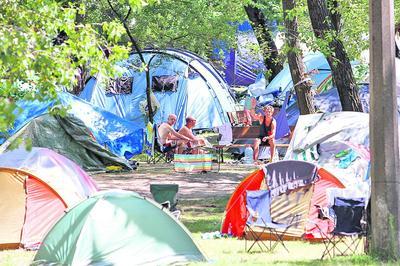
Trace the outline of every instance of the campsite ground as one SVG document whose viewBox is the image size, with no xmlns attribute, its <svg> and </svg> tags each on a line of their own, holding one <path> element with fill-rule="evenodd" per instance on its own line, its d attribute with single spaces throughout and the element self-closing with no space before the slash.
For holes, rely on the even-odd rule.
<svg viewBox="0 0 400 266">
<path fill-rule="evenodd" d="M 225 205 L 238 183 L 251 172 L 258 168 L 254 166 L 223 164 L 219 173 L 192 174 L 174 173 L 172 164 L 150 164 L 142 163 L 137 170 L 129 173 L 105 173 L 92 175 L 101 190 L 110 189 L 124 189 L 134 191 L 144 196 L 151 197 L 150 184 L 155 183 L 172 183 L 179 184 L 179 197 L 180 201 L 178 206 L 182 211 L 181 220 L 192 233 L 195 241 L 205 253 L 213 265 L 265 265 L 269 264 L 284 265 L 382 265 L 369 256 L 357 256 L 342 258 L 338 258 L 328 261 L 318 261 L 323 249 L 323 244 L 313 244 L 301 242 L 288 242 L 289 254 L 282 248 L 278 248 L 273 254 L 269 254 L 257 252 L 249 254 L 244 251 L 244 241 L 232 238 L 214 239 L 202 239 L 202 235 L 207 232 L 212 232 L 219 229 Z M 0 251 L 0 265 L 28 265 L 34 256 L 34 252 L 18 251 Z"/>
</svg>

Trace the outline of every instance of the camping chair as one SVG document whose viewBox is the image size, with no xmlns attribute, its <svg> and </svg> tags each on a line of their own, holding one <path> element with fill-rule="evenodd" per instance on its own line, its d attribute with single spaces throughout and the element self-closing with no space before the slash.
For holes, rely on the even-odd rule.
<svg viewBox="0 0 400 266">
<path fill-rule="evenodd" d="M 150 191 L 155 201 L 161 205 L 163 210 L 164 208 L 167 209 L 179 220 L 180 212 L 176 207 L 178 203 L 177 194 L 179 188 L 179 184 L 150 184 Z"/>
<path fill-rule="evenodd" d="M 159 138 L 158 126 L 160 125 L 155 124 L 154 127 L 154 142 L 153 140 L 154 146 L 154 152 L 152 156 L 148 158 L 148 163 L 152 163 L 154 164 L 159 162 L 162 161 L 166 163 L 173 161 L 174 150 L 175 148 L 174 146 L 170 147 L 164 147 L 159 141 L 160 136 Z"/>
<path fill-rule="evenodd" d="M 263 245 L 268 252 L 272 252 L 279 243 L 289 252 L 283 241 L 283 237 L 288 229 L 297 222 L 294 222 L 296 215 L 292 217 L 289 224 L 281 224 L 273 222 L 271 217 L 270 208 L 271 203 L 270 194 L 270 190 L 259 190 L 251 191 L 247 190 L 246 193 L 246 206 L 248 213 L 248 217 L 246 223 L 246 230 L 249 234 L 253 242 L 247 250 L 247 237 L 245 237 L 245 249 L 248 253 L 256 243 L 259 247 L 263 253 Z M 263 242 L 262 237 L 264 233 L 269 233 L 269 245 L 267 245 Z M 255 232 L 255 227 L 262 229 L 262 232 Z M 272 239 L 273 237 L 276 243 L 272 244 Z"/>
<path fill-rule="evenodd" d="M 320 231 L 324 238 L 325 249 L 321 257 L 321 260 L 328 256 L 332 258 L 336 255 L 342 256 L 347 255 L 352 255 L 356 253 L 362 240 L 367 234 L 366 209 L 365 199 L 361 198 L 349 199 L 338 197 L 334 198 L 334 205 L 327 211 L 326 211 L 318 206 L 319 214 L 318 218 L 323 219 L 331 219 L 334 223 L 334 229 L 327 235 Z"/>
</svg>

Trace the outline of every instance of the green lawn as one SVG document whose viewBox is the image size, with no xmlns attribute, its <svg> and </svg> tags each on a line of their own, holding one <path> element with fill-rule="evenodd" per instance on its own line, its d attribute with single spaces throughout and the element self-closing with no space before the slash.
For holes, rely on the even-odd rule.
<svg viewBox="0 0 400 266">
<path fill-rule="evenodd" d="M 202 200 L 184 200 L 180 201 L 178 206 L 182 211 L 181 220 L 192 233 L 195 241 L 206 255 L 209 260 L 207 263 L 192 263 L 191 265 L 275 265 L 399 265 L 394 263 L 382 263 L 367 255 L 363 255 L 344 257 L 338 257 L 331 260 L 320 261 L 319 259 L 324 248 L 323 244 L 314 244 L 298 241 L 293 241 L 285 242 L 290 252 L 289 254 L 283 247 L 278 246 L 274 253 L 262 253 L 256 246 L 251 254 L 244 251 L 245 245 L 244 240 L 239 240 L 235 238 L 209 239 L 201 239 L 202 233 L 208 232 L 219 231 L 221 220 L 226 202 L 228 197 Z M 0 251 L 0 265 L 29 265 L 35 253 L 21 250 Z"/>
</svg>

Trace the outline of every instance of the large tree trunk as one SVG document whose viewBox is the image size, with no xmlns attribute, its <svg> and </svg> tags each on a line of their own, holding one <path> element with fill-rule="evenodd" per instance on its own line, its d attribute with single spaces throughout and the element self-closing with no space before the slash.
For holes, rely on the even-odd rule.
<svg viewBox="0 0 400 266">
<path fill-rule="evenodd" d="M 337 38 L 333 37 L 329 43 L 329 47 L 332 52 L 327 58 L 327 59 L 332 71 L 333 80 L 338 89 L 338 91 L 343 111 L 357 111 L 362 112 L 362 105 L 358 93 L 358 88 L 353 73 L 350 62 L 342 42 Z M 325 0 L 307 0 L 308 8 L 311 21 L 314 33 L 317 38 L 324 39 L 328 36 L 332 37 L 331 33 L 336 30 L 332 23 L 330 14 L 327 7 Z"/>
<path fill-rule="evenodd" d="M 290 17 L 286 14 L 295 8 L 295 0 L 282 0 L 282 4 L 284 15 L 284 20 L 286 28 L 286 41 L 289 49 L 287 53 L 290 71 L 295 89 L 297 98 L 297 102 L 301 115 L 313 113 L 315 112 L 313 101 L 313 97 L 311 89 L 311 81 L 306 80 L 307 76 L 305 72 L 305 68 L 304 64 L 302 60 L 302 54 L 299 43 L 298 36 L 298 28 L 297 17 Z"/>
<path fill-rule="evenodd" d="M 253 28 L 255 32 L 256 37 L 261 49 L 264 60 L 264 64 L 269 71 L 270 69 L 270 75 L 267 77 L 270 82 L 283 68 L 283 64 L 279 57 L 278 49 L 274 41 L 271 33 L 267 26 L 267 21 L 262 11 L 256 7 L 250 6 L 245 6 L 245 10 L 247 14 Z M 256 3 L 256 0 L 252 1 Z"/>
</svg>

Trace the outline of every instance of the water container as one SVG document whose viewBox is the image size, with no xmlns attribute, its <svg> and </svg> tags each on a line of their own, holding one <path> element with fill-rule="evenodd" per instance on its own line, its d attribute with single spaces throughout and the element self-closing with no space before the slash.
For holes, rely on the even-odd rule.
<svg viewBox="0 0 400 266">
<path fill-rule="evenodd" d="M 251 146 L 249 145 L 247 145 L 244 152 L 244 163 L 247 164 L 253 164 L 253 150 Z"/>
</svg>

